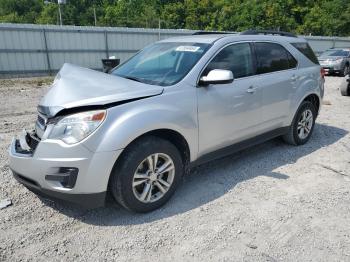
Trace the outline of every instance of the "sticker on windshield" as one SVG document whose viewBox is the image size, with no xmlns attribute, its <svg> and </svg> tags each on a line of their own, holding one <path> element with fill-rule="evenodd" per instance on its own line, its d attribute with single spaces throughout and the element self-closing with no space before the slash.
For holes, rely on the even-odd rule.
<svg viewBox="0 0 350 262">
<path fill-rule="evenodd" d="M 178 47 L 177 47 L 175 51 L 186 52 L 196 52 L 201 48 L 197 46 L 180 46 Z"/>
</svg>

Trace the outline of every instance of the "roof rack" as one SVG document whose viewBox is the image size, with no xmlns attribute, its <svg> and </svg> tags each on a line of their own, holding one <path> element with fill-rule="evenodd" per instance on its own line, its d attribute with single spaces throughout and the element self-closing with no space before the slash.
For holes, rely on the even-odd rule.
<svg viewBox="0 0 350 262">
<path fill-rule="evenodd" d="M 241 35 L 256 35 L 260 34 L 269 35 L 277 35 L 291 37 L 298 37 L 295 34 L 287 32 L 282 31 L 266 30 L 247 30 L 243 32 L 242 31 Z"/>
<path fill-rule="evenodd" d="M 350 49 L 350 47 L 348 46 L 346 47 L 332 47 L 328 49 Z"/>
<path fill-rule="evenodd" d="M 233 34 L 232 32 L 216 31 L 198 31 L 192 34 L 193 35 L 204 35 L 219 34 Z"/>
</svg>

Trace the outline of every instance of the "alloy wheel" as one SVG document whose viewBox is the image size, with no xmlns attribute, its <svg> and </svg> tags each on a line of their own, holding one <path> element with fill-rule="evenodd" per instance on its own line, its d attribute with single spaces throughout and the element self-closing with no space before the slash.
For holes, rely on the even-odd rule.
<svg viewBox="0 0 350 262">
<path fill-rule="evenodd" d="M 300 139 L 306 139 L 310 133 L 312 129 L 313 123 L 313 115 L 311 110 L 310 109 L 306 109 L 301 115 L 299 121 L 298 120 L 297 132 Z"/>
<path fill-rule="evenodd" d="M 175 174 L 175 166 L 173 161 L 167 154 L 161 153 L 154 153 L 143 160 L 138 166 L 134 174 L 132 186 L 135 197 L 140 201 L 144 203 L 149 203 L 154 202 L 162 198 L 167 192 L 170 188 L 173 182 Z"/>
</svg>

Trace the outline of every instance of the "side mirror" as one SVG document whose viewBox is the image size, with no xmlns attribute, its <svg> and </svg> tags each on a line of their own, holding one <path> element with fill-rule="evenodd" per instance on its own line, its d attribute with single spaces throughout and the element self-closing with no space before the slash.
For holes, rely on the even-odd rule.
<svg viewBox="0 0 350 262">
<path fill-rule="evenodd" d="M 199 83 L 200 85 L 205 86 L 211 84 L 225 84 L 232 83 L 234 79 L 232 71 L 229 70 L 215 69 L 209 72 L 207 76 L 204 76 L 200 78 Z"/>
</svg>

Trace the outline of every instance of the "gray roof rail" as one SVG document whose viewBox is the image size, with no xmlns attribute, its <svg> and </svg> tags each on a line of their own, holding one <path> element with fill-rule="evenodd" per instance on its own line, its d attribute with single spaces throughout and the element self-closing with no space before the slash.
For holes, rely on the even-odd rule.
<svg viewBox="0 0 350 262">
<path fill-rule="evenodd" d="M 219 34 L 234 34 L 230 32 L 218 31 L 198 31 L 192 34 L 193 35 L 204 35 Z"/>
<path fill-rule="evenodd" d="M 294 34 L 289 32 L 280 31 L 270 30 L 247 30 L 243 32 L 242 31 L 241 35 L 257 35 L 261 34 L 268 35 L 277 35 L 291 37 L 298 37 Z"/>
</svg>

